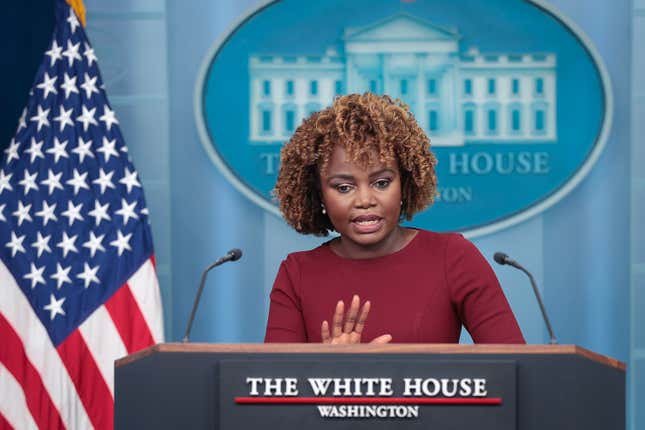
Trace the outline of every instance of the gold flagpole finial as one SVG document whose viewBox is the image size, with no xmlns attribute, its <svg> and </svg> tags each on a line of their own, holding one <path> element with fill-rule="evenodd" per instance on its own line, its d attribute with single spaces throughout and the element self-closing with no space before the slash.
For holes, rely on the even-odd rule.
<svg viewBox="0 0 645 430">
<path fill-rule="evenodd" d="M 67 2 L 73 9 L 80 21 L 84 28 L 86 25 L 86 10 L 82 0 L 66 0 Z"/>
</svg>

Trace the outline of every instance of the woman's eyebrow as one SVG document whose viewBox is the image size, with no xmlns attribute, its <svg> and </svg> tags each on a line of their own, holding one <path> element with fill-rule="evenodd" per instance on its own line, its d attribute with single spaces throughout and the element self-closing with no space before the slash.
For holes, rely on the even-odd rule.
<svg viewBox="0 0 645 430">
<path fill-rule="evenodd" d="M 369 177 L 372 177 L 380 175 L 384 173 L 390 173 L 395 174 L 395 171 L 392 169 L 388 167 L 381 169 L 374 172 L 369 173 Z"/>
<path fill-rule="evenodd" d="M 351 180 L 355 179 L 354 178 L 354 176 L 350 174 L 342 173 L 337 173 L 339 174 L 330 175 L 327 179 L 327 181 L 330 181 L 334 179 Z"/>
</svg>

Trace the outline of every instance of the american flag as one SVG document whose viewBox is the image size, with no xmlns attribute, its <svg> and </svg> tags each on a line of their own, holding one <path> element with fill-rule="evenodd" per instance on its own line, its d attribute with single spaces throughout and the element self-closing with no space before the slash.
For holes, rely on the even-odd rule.
<svg viewBox="0 0 645 430">
<path fill-rule="evenodd" d="M 44 56 L 14 138 L 5 152 L 0 167 L 0 428 L 113 428 L 114 360 L 162 340 L 163 334 L 160 296 L 154 265 L 153 247 L 147 209 L 140 181 L 129 157 L 115 114 L 107 100 L 95 54 L 75 13 L 64 0 L 57 0 L 56 26 L 51 44 Z"/>
</svg>

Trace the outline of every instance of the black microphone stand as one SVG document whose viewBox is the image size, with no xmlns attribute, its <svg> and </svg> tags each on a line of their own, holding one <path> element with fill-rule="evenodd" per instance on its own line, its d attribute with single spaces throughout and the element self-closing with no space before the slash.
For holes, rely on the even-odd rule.
<svg viewBox="0 0 645 430">
<path fill-rule="evenodd" d="M 219 259 L 213 263 L 204 270 L 202 274 L 199 288 L 195 299 L 182 342 L 188 342 L 190 333 L 196 312 L 201 296 L 202 292 L 204 288 L 207 275 L 209 271 L 218 266 L 229 261 L 235 261 L 239 259 L 242 254 L 241 250 L 237 249 L 233 249 L 227 253 L 227 255 Z"/>
<path fill-rule="evenodd" d="M 550 337 L 550 344 L 558 344 L 545 309 L 539 290 L 532 274 L 521 265 L 515 261 L 509 258 L 505 253 L 497 252 L 494 256 L 494 260 L 498 263 L 502 265 L 506 264 L 516 268 L 524 273 L 528 276 L 538 303 Z"/>
</svg>

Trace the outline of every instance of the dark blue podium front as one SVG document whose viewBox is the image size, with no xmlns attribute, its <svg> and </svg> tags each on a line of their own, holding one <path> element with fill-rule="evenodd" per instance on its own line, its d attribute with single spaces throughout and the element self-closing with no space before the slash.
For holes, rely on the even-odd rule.
<svg viewBox="0 0 645 430">
<path fill-rule="evenodd" d="M 315 429 L 366 428 L 505 429 L 533 430 L 582 428 L 587 429 L 625 429 L 625 364 L 573 345 L 357 345 L 335 346 L 304 344 L 179 344 L 158 344 L 115 362 L 115 428 L 120 429 L 173 429 L 180 428 L 203 429 L 299 428 Z"/>
</svg>

